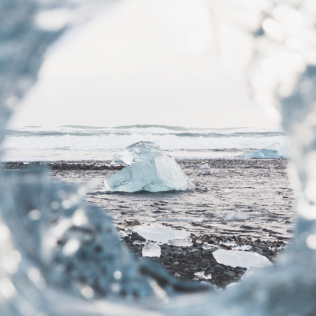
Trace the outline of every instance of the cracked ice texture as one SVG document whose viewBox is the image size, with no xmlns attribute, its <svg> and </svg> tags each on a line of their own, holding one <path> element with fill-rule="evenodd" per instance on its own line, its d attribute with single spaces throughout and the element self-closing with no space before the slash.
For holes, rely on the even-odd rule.
<svg viewBox="0 0 316 316">
<path fill-rule="evenodd" d="M 130 165 L 119 172 L 118 173 L 106 176 L 104 182 L 105 190 L 108 192 L 133 192 L 142 191 L 159 192 L 177 190 L 177 191 L 190 190 L 194 189 L 194 186 L 184 173 L 180 167 L 174 159 L 162 152 L 156 144 L 149 142 L 140 142 L 127 147 L 125 154 L 119 155 L 120 159 Z"/>
</svg>

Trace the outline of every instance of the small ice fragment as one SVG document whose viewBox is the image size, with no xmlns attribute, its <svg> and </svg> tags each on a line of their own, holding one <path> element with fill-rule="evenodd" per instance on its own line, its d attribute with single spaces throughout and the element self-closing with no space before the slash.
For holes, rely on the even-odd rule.
<svg viewBox="0 0 316 316">
<path fill-rule="evenodd" d="M 180 277 L 180 274 L 176 272 L 174 275 L 176 277 Z"/>
<path fill-rule="evenodd" d="M 179 163 L 180 168 L 183 169 L 185 167 L 184 164 Z"/>
<path fill-rule="evenodd" d="M 198 168 L 201 169 L 210 169 L 210 166 L 207 164 L 203 164 Z"/>
<path fill-rule="evenodd" d="M 248 214 L 244 212 L 229 212 L 225 217 L 224 219 L 227 221 L 242 220 L 247 220 L 248 218 Z"/>
<path fill-rule="evenodd" d="M 119 238 L 123 238 L 128 236 L 126 232 L 124 231 L 120 231 L 117 233 Z"/>
<path fill-rule="evenodd" d="M 161 253 L 161 249 L 159 245 L 153 243 L 149 243 L 145 245 L 142 250 L 143 257 L 160 257 Z"/>
<path fill-rule="evenodd" d="M 229 241 L 225 241 L 227 242 L 222 242 L 220 243 L 226 246 L 234 246 L 237 244 L 235 242 Z"/>
<path fill-rule="evenodd" d="M 141 245 L 146 243 L 144 241 L 136 240 L 132 243 L 135 245 Z"/>
<path fill-rule="evenodd" d="M 271 145 L 266 148 L 255 151 L 248 151 L 244 152 L 241 156 L 238 156 L 242 158 L 261 159 L 266 159 L 285 158 L 289 158 L 289 148 L 287 144 L 278 142 Z"/>
<path fill-rule="evenodd" d="M 169 229 L 157 226 L 150 226 L 140 225 L 134 227 L 134 231 L 138 233 L 140 235 L 147 240 L 163 243 L 168 243 L 169 240 L 180 239 L 185 239 L 189 237 L 190 233 L 186 231 Z"/>
<path fill-rule="evenodd" d="M 197 244 L 201 244 L 203 242 L 199 239 L 197 239 L 196 242 Z"/>
<path fill-rule="evenodd" d="M 202 247 L 204 250 L 211 250 L 212 252 L 218 250 L 219 248 L 219 247 L 215 245 L 211 245 L 205 242 Z"/>
<path fill-rule="evenodd" d="M 262 268 L 274 265 L 267 258 L 259 254 L 251 252 L 247 252 L 230 250 L 225 250 L 219 249 L 221 250 L 216 251 L 213 255 L 218 263 L 235 267 L 239 266 L 240 267 L 250 268 L 251 267 Z"/>
<path fill-rule="evenodd" d="M 209 273 L 206 277 L 205 272 L 206 271 L 200 271 L 202 272 L 197 272 L 193 274 L 199 278 L 208 279 L 212 279 L 212 275 L 210 274 Z"/>
<path fill-rule="evenodd" d="M 174 240 L 169 240 L 168 243 L 170 245 L 181 247 L 187 247 L 192 246 L 192 243 L 190 241 L 181 239 L 172 239 Z"/>
<path fill-rule="evenodd" d="M 252 246 L 250 245 L 238 245 L 232 248 L 234 250 L 239 250 L 244 251 L 251 250 L 252 248 Z"/>
</svg>

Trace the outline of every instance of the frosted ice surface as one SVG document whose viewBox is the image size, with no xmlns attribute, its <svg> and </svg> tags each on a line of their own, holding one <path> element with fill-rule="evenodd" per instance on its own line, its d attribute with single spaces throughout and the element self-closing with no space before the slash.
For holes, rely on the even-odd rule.
<svg viewBox="0 0 316 316">
<path fill-rule="evenodd" d="M 191 242 L 187 240 L 181 239 L 172 239 L 174 240 L 169 240 L 168 243 L 170 245 L 181 247 L 187 247 L 192 246 L 192 242 Z"/>
<path fill-rule="evenodd" d="M 213 255 L 215 257 L 216 261 L 222 264 L 231 266 L 234 267 L 238 267 L 236 266 L 248 268 L 252 267 L 261 268 L 262 268 L 274 265 L 267 258 L 259 254 L 251 252 L 247 252 L 230 250 L 223 250 L 221 249 L 214 252 Z"/>
<path fill-rule="evenodd" d="M 161 249 L 160 246 L 154 243 L 149 243 L 145 245 L 142 250 L 143 257 L 160 257 L 161 253 Z"/>
<path fill-rule="evenodd" d="M 284 158 L 288 158 L 289 156 L 289 148 L 287 144 L 278 142 L 271 145 L 264 149 L 262 149 L 255 151 L 247 151 L 239 157 L 247 158 L 258 159 L 265 159 Z"/>
<path fill-rule="evenodd" d="M 190 234 L 189 232 L 180 230 L 174 230 L 161 227 L 157 226 L 150 226 L 140 225 L 134 227 L 134 231 L 138 233 L 140 235 L 147 240 L 163 243 L 168 243 L 169 240 L 180 239 L 186 239 Z"/>
<path fill-rule="evenodd" d="M 225 217 L 225 220 L 229 221 L 240 220 L 247 220 L 248 218 L 248 214 L 244 212 L 232 212 L 228 213 Z"/>
<path fill-rule="evenodd" d="M 159 152 L 152 156 L 152 152 L 149 152 L 142 162 L 143 157 L 141 156 L 135 157 L 141 162 L 133 162 L 130 166 L 126 167 L 119 172 L 118 173 L 106 176 L 104 182 L 105 190 L 108 192 L 135 192 L 145 190 L 143 191 L 157 192 L 177 190 L 187 190 L 194 189 L 194 186 L 181 169 L 173 158 L 163 153 Z M 133 149 L 138 149 L 138 146 Z"/>
<path fill-rule="evenodd" d="M 203 164 L 198 168 L 201 169 L 210 169 L 210 166 L 207 164 Z"/>
</svg>

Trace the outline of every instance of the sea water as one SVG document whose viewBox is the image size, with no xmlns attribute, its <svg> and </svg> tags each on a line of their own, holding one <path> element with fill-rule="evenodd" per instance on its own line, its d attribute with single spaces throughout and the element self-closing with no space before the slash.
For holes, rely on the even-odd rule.
<svg viewBox="0 0 316 316">
<path fill-rule="evenodd" d="M 111 160 L 113 155 L 130 145 L 139 141 L 147 141 L 154 142 L 170 155 L 177 159 L 230 158 L 234 158 L 249 149 L 260 149 L 265 148 L 274 143 L 286 141 L 286 137 L 281 129 L 233 128 L 216 129 L 208 128 L 191 128 L 168 126 L 137 125 L 133 126 L 107 127 L 73 126 L 47 127 L 34 126 L 10 128 L 7 132 L 7 136 L 4 146 L 5 152 L 4 161 L 57 161 L 62 160 L 66 161 L 81 160 Z"/>
</svg>

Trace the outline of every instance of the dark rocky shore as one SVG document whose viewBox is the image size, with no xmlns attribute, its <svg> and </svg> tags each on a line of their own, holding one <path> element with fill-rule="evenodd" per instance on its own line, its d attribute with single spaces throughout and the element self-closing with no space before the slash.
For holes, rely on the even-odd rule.
<svg viewBox="0 0 316 316">
<path fill-rule="evenodd" d="M 138 220 L 141 224 L 150 225 L 160 225 L 174 229 L 181 229 L 190 232 L 193 245 L 189 247 L 178 247 L 166 245 L 161 246 L 162 253 L 160 258 L 147 259 L 161 263 L 172 275 L 182 279 L 204 281 L 209 282 L 221 288 L 225 288 L 228 284 L 239 281 L 246 269 L 238 267 L 234 268 L 217 263 L 213 256 L 212 251 L 203 249 L 202 245 L 206 242 L 210 244 L 217 245 L 224 249 L 231 249 L 221 243 L 227 241 L 234 242 L 238 245 L 252 245 L 251 251 L 258 253 L 267 257 L 270 261 L 274 262 L 285 245 L 289 243 L 292 237 L 294 218 L 294 199 L 287 175 L 287 163 L 285 159 L 257 160 L 235 160 L 225 159 L 212 160 L 204 159 L 202 160 L 183 160 L 178 162 L 184 165 L 184 171 L 197 188 L 193 191 L 183 192 L 169 192 L 155 193 L 143 192 L 130 194 L 118 193 L 109 194 L 104 192 L 102 180 L 105 175 L 118 172 L 123 166 L 111 165 L 109 161 L 57 162 L 28 163 L 18 162 L 3 163 L 6 169 L 22 169 L 45 164 L 50 169 L 51 178 L 73 184 L 82 184 L 94 179 L 100 179 L 100 185 L 91 190 L 86 199 L 87 203 L 91 203 L 105 209 L 113 219 L 114 223 L 119 230 L 123 230 L 125 221 Z M 122 240 L 137 256 L 142 256 L 143 244 L 133 244 L 135 240 L 144 241 L 142 237 L 134 232 Z M 247 213 L 248 219 L 244 221 L 226 221 L 225 216 L 231 212 L 242 212 Z M 194 273 L 204 271 L 205 276 L 212 275 L 212 279 L 206 279 L 196 276 Z M 210 165 L 210 169 L 199 169 L 199 165 L 206 164 Z M 189 217 L 197 220 L 184 221 Z"/>
</svg>

